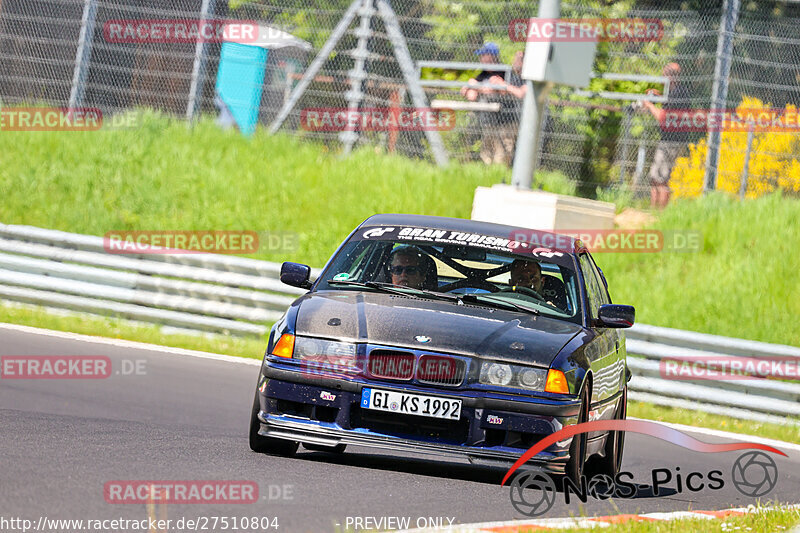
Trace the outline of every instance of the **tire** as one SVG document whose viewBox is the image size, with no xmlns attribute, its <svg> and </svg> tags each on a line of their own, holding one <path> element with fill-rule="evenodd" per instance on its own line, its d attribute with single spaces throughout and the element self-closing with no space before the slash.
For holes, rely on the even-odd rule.
<svg viewBox="0 0 800 533">
<path fill-rule="evenodd" d="M 307 443 L 303 443 L 303 447 L 307 450 L 331 453 L 340 454 L 344 452 L 346 448 L 347 444 L 340 444 L 333 446 L 327 446 L 311 444 Z"/>
<path fill-rule="evenodd" d="M 258 392 L 256 391 L 252 408 L 249 431 L 249 444 L 252 451 L 260 453 L 290 457 L 295 454 L 298 448 L 298 442 L 289 440 L 269 438 L 258 434 L 260 427 L 260 422 L 258 418 L 259 406 Z"/>
<path fill-rule="evenodd" d="M 598 459 L 594 470 L 598 474 L 602 474 L 613 478 L 621 469 L 622 457 L 624 449 L 625 431 L 614 431 L 609 433 L 605 444 L 604 453 L 604 457 Z M 623 390 L 620 404 L 615 415 L 615 420 L 625 420 L 627 412 L 627 384 Z"/>
<path fill-rule="evenodd" d="M 586 461 L 586 456 L 588 433 L 581 433 L 573 437 L 569 450 L 569 459 L 566 466 L 565 475 L 573 481 L 578 486 L 580 486 L 581 477 L 583 474 Z M 589 404 L 590 400 L 588 387 L 585 384 L 580 394 L 581 402 L 581 410 L 579 414 L 578 424 L 587 422 L 589 414 Z"/>
</svg>

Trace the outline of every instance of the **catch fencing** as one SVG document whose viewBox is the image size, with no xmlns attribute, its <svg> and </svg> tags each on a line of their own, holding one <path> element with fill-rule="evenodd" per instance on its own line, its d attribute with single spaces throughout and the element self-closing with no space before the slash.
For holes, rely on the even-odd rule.
<svg viewBox="0 0 800 533">
<path fill-rule="evenodd" d="M 137 320 L 198 332 L 213 332 L 239 336 L 262 337 L 296 297 L 306 291 L 282 284 L 279 280 L 280 265 L 252 259 L 208 254 L 111 254 L 105 250 L 103 237 L 74 234 L 32 227 L 0 224 L 0 300 Z M 627 334 L 628 365 L 633 375 L 630 385 L 630 399 L 767 422 L 784 423 L 800 420 L 800 383 L 766 379 L 685 381 L 664 378 L 662 363 L 664 359 L 682 357 L 694 361 L 710 355 L 744 359 L 781 357 L 800 362 L 800 348 L 637 324 Z"/>
<path fill-rule="evenodd" d="M 512 131 L 516 128 L 518 102 L 498 93 L 485 98 L 513 110 L 504 114 L 465 104 L 456 84 L 476 75 L 477 70 L 416 66 L 425 61 L 449 64 L 478 61 L 474 53 L 486 40 L 499 44 L 501 62 L 508 65 L 525 45 L 508 32 L 512 21 L 537 15 L 538 3 L 527 0 L 469 0 L 451 3 L 432 0 L 178 0 L 167 3 L 155 0 L 1 0 L 0 5 L 0 97 L 6 106 L 39 101 L 58 106 L 90 106 L 109 114 L 136 107 L 154 108 L 190 120 L 207 113 L 248 133 L 257 125 L 346 149 L 368 146 L 430 160 L 441 147 L 447 160 L 480 161 L 482 148 L 500 121 Z M 546 173 L 534 185 L 603 198 L 646 193 L 649 189 L 648 172 L 661 132 L 654 118 L 619 93 L 642 94 L 649 88 L 663 89 L 663 84 L 640 78 L 658 76 L 666 63 L 675 61 L 682 67 L 678 82 L 688 89 L 681 107 L 707 109 L 768 106 L 781 110 L 800 103 L 800 3 L 764 0 L 664 1 L 638 0 L 611 2 L 583 0 L 561 2 L 561 17 L 592 18 L 656 19 L 663 25 L 663 36 L 650 42 L 600 42 L 594 68 L 596 75 L 587 93 L 559 87 L 550 94 L 539 151 L 540 168 Z M 745 132 L 692 132 L 684 139 L 681 158 L 672 173 L 671 186 L 677 196 L 695 196 L 706 186 L 750 197 L 780 188 L 800 195 L 800 135 L 789 133 L 756 131 L 750 136 Z M 435 134 L 389 128 L 357 134 L 303 129 L 303 108 L 391 108 L 420 105 L 422 101 L 456 109 L 455 128 Z M 171 42 L 153 37 L 120 39 L 109 31 L 109 23 L 211 19 L 256 22 L 268 36 L 260 46 L 230 46 L 216 38 L 210 42 Z M 422 79 L 419 92 L 409 85 L 409 76 Z M 314 75 L 302 80 L 313 66 Z"/>
</svg>

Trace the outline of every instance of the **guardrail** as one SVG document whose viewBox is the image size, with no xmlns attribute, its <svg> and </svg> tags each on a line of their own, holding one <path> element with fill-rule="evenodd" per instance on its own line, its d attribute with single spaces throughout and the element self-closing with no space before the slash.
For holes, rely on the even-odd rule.
<svg viewBox="0 0 800 533">
<path fill-rule="evenodd" d="M 637 324 L 627 332 L 626 344 L 628 353 L 636 356 L 628 358 L 628 365 L 634 377 L 630 384 L 631 398 L 659 404 L 700 410 L 723 415 L 774 423 L 800 423 L 800 382 L 761 378 L 724 380 L 710 379 L 693 381 L 662 378 L 662 360 L 666 358 L 699 361 L 707 357 L 725 357 L 731 362 L 743 363 L 768 358 L 781 358 L 795 369 L 800 367 L 800 348 L 796 347 L 646 325 Z"/>
<path fill-rule="evenodd" d="M 32 227 L 0 224 L 0 299 L 97 314 L 112 315 L 192 330 L 261 337 L 302 290 L 284 285 L 279 280 L 280 264 L 245 258 L 211 254 L 110 254 L 105 251 L 102 237 L 81 235 Z M 629 385 L 631 399 L 774 423 L 796 422 L 800 416 L 800 383 L 762 379 L 711 381 L 679 381 L 662 378 L 660 360 L 669 357 L 697 358 L 710 355 L 748 358 L 783 357 L 800 361 L 800 348 L 638 324 L 627 332 L 628 365 L 634 376 Z"/>
<path fill-rule="evenodd" d="M 0 224 L 0 298 L 34 304 L 100 314 L 110 314 L 133 319 L 189 329 L 237 335 L 262 336 L 302 290 L 286 286 L 279 281 L 280 265 L 252 259 L 212 254 L 110 254 L 105 251 L 102 237 L 81 235 L 32 227 Z"/>
</svg>

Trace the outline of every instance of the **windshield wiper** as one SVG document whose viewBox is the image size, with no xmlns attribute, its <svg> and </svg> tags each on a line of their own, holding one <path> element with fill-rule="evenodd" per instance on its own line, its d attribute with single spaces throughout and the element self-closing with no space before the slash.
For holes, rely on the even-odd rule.
<svg viewBox="0 0 800 533">
<path fill-rule="evenodd" d="M 365 287 L 389 293 L 407 296 L 410 294 L 415 296 L 452 301 L 459 300 L 458 296 L 444 293 L 440 293 L 433 291 L 404 286 L 399 286 L 388 283 L 378 282 L 373 281 L 361 282 L 346 280 L 331 280 L 326 281 L 330 284 L 339 284 L 358 287 Z"/>
<path fill-rule="evenodd" d="M 458 295 L 458 299 L 463 301 L 468 300 L 472 302 L 492 305 L 496 307 L 502 307 L 509 308 L 532 314 L 537 316 L 541 314 L 539 310 L 518 304 L 517 303 L 502 299 L 498 299 L 486 294 L 476 293 L 469 293 Z"/>
<path fill-rule="evenodd" d="M 410 295 L 450 301 L 462 304 L 466 301 L 517 310 L 531 314 L 540 315 L 540 310 L 528 307 L 506 300 L 494 298 L 488 295 L 471 293 L 465 294 L 455 294 L 441 293 L 425 289 L 421 289 L 404 286 L 399 286 L 387 283 L 373 281 L 359 282 L 348 280 L 335 280 L 331 279 L 326 282 L 334 285 L 338 284 L 357 287 L 365 287 L 384 292 L 406 296 Z"/>
</svg>

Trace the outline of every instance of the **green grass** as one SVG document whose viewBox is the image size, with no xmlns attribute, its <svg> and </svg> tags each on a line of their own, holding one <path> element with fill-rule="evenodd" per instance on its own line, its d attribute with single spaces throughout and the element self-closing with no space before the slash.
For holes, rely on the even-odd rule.
<svg viewBox="0 0 800 533">
<path fill-rule="evenodd" d="M 674 202 L 661 215 L 654 227 L 659 229 L 698 230 L 703 234 L 703 250 L 698 253 L 596 253 L 595 258 L 609 280 L 612 297 L 615 302 L 636 305 L 638 322 L 721 335 L 800 346 L 800 286 L 796 279 L 800 256 L 795 247 L 800 238 L 800 203 L 796 200 L 782 197 L 778 194 L 743 202 L 718 194 L 699 199 Z"/>
<path fill-rule="evenodd" d="M 209 121 L 202 121 L 190 130 L 184 122 L 150 118 L 142 129 L 87 132 L 3 132 L 0 136 L 3 163 L 0 167 L 0 189 L 5 193 L 0 208 L 0 221 L 98 235 L 114 230 L 208 230 L 215 229 L 298 232 L 299 246 L 290 258 L 280 250 L 260 250 L 254 257 L 278 262 L 294 258 L 320 267 L 353 228 L 373 213 L 390 212 L 469 217 L 475 186 L 498 184 L 509 171 L 500 166 L 455 165 L 443 171 L 426 162 L 361 150 L 344 159 L 327 152 L 325 147 L 286 135 L 270 136 L 260 130 L 250 140 L 233 131 L 222 131 Z"/>
<path fill-rule="evenodd" d="M 221 131 L 207 119 L 190 128 L 183 122 L 150 116 L 139 129 L 90 132 L 3 132 L 0 136 L 0 192 L 0 221 L 98 235 L 114 230 L 231 229 L 298 233 L 298 248 L 291 252 L 263 249 L 253 256 L 271 261 L 296 260 L 320 267 L 339 243 L 359 223 L 374 213 L 393 212 L 469 217 L 475 186 L 488 186 L 508 179 L 511 172 L 503 167 L 478 164 L 453 165 L 443 170 L 429 163 L 362 149 L 345 158 L 328 152 L 326 147 L 284 135 L 271 136 L 261 131 L 248 140 L 234 131 Z M 771 342 L 800 345 L 800 285 L 797 281 L 798 255 L 793 245 L 800 240 L 800 203 L 777 194 L 757 200 L 742 202 L 719 195 L 675 202 L 659 216 L 658 229 L 701 230 L 705 246 L 701 253 L 599 254 L 595 258 L 609 279 L 614 301 L 636 305 L 639 322 Z M 552 191 L 570 187 L 558 174 L 541 173 L 535 181 Z"/>
<path fill-rule="evenodd" d="M 628 401 L 628 416 L 656 421 L 673 423 L 758 436 L 787 442 L 800 443 L 800 419 L 793 425 L 781 425 L 734 418 L 691 410 L 657 405 L 636 401 Z"/>
<path fill-rule="evenodd" d="M 0 221 L 99 235 L 115 230 L 233 229 L 298 233 L 298 248 L 290 253 L 262 248 L 254 257 L 275 261 L 293 259 L 320 267 L 343 238 L 359 223 L 374 213 L 397 212 L 469 218 L 475 186 L 489 186 L 509 177 L 507 168 L 477 164 L 453 165 L 442 171 L 429 163 L 363 149 L 346 158 L 328 153 L 325 147 L 284 135 L 270 136 L 260 131 L 249 140 L 232 131 L 222 132 L 211 121 L 202 121 L 191 129 L 183 122 L 151 117 L 139 129 L 91 132 L 4 132 L 0 137 L 0 190 L 4 190 Z M 800 284 L 796 282 L 797 254 L 794 245 L 800 237 L 800 205 L 796 201 L 775 195 L 754 201 L 741 202 L 718 195 L 675 203 L 662 213 L 656 229 L 701 230 L 705 236 L 702 253 L 598 254 L 596 259 L 607 275 L 615 301 L 634 304 L 640 322 L 772 342 L 800 345 Z M 549 190 L 562 191 L 570 185 L 553 173 L 542 173 L 535 181 Z"/>
<path fill-rule="evenodd" d="M 778 532 L 787 530 L 800 521 L 800 508 L 780 508 L 776 509 L 760 508 L 755 511 L 741 516 L 731 516 L 721 519 L 687 519 L 664 521 L 629 521 L 618 524 L 600 530 L 611 533 L 719 533 L 734 532 L 738 533 L 755 532 Z M 581 532 L 598 531 L 598 528 L 566 528 L 558 531 Z M 537 531 L 537 529 L 520 529 L 521 533 L 528 531 Z"/>
</svg>

